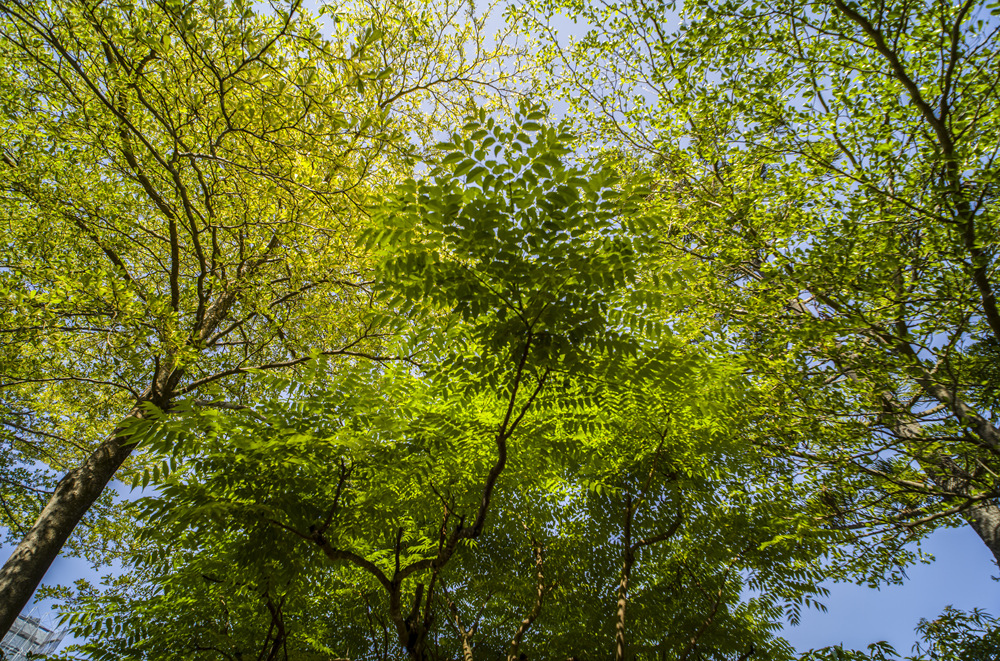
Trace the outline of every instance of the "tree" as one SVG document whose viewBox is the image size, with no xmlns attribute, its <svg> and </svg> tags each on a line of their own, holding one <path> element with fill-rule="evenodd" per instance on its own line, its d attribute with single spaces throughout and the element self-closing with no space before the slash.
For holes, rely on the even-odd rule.
<svg viewBox="0 0 1000 661">
<path fill-rule="evenodd" d="M 783 617 L 794 619 L 817 591 L 816 555 L 825 547 L 819 538 L 793 545 L 788 536 L 796 525 L 795 500 L 768 483 L 768 470 L 732 433 L 739 403 L 740 383 L 725 364 L 711 359 L 692 367 L 689 387 L 663 389 L 660 375 L 643 367 L 648 355 L 628 365 L 629 378 L 608 385 L 593 416 L 601 423 L 577 448 L 578 466 L 564 477 L 565 498 L 573 503 L 560 525 L 581 544 L 567 567 L 548 568 L 564 576 L 534 627 L 534 649 L 547 657 L 681 658 L 734 659 L 756 654 L 763 658 L 784 659 L 791 651 L 774 633 Z"/>
<path fill-rule="evenodd" d="M 967 613 L 951 607 L 947 607 L 938 617 L 932 620 L 921 620 L 917 628 L 924 642 L 917 645 L 915 658 L 921 657 L 946 661 L 988 661 L 997 657 L 998 642 L 1000 644 L 1000 630 L 997 619 L 978 608 Z"/>
<path fill-rule="evenodd" d="M 761 390 L 761 400 L 746 430 L 794 467 L 804 465 L 816 487 L 808 506 L 819 524 L 844 531 L 863 548 L 871 535 L 885 542 L 880 560 L 863 560 L 874 575 L 907 556 L 899 547 L 924 531 L 963 519 L 1000 560 L 1000 513 L 996 480 L 998 440 L 992 382 L 982 366 L 1000 330 L 996 307 L 995 196 L 998 101 L 996 27 L 983 3 L 854 3 L 830 2 L 705 2 L 685 5 L 626 2 L 571 5 L 593 29 L 571 47 L 550 47 L 560 74 L 556 85 L 597 139 L 615 147 L 633 166 L 655 171 L 662 181 L 664 268 L 692 278 L 691 296 L 683 300 L 678 312 L 704 321 L 708 332 L 745 356 Z M 537 27 L 569 3 L 536 1 L 522 19 Z"/>
<path fill-rule="evenodd" d="M 424 179 L 403 184 L 380 212 L 368 237 L 379 258 L 378 283 L 393 307 L 405 309 L 411 328 L 396 351 L 411 362 L 336 364 L 321 358 L 295 378 L 263 374 L 262 396 L 251 406 L 216 408 L 179 401 L 170 414 L 155 411 L 150 449 L 172 457 L 159 471 L 158 493 L 139 504 L 144 528 L 135 571 L 101 595 L 84 586 L 69 601 L 70 618 L 92 641 L 79 651 L 89 658 L 314 658 L 518 658 L 531 649 L 600 655 L 614 644 L 616 600 L 633 602 L 641 651 L 720 659 L 749 654 L 753 642 L 774 659 L 787 658 L 788 648 L 772 637 L 776 618 L 811 589 L 812 546 L 788 543 L 796 520 L 775 491 L 750 494 L 750 473 L 718 470 L 741 453 L 724 442 L 730 374 L 712 369 L 697 348 L 657 332 L 648 292 L 631 290 L 646 249 L 634 215 L 646 193 L 619 180 L 608 167 L 566 163 L 568 134 L 541 122 L 542 112 L 526 108 L 505 128 L 483 113 L 441 147 L 445 154 Z M 746 585 L 767 594 L 741 604 Z M 625 559 L 626 591 L 616 595 Z M 708 393 L 693 386 L 700 379 L 714 386 Z M 676 616 L 666 623 L 660 612 L 669 606 Z M 634 540 L 622 538 L 621 525 L 634 531 Z"/>
<path fill-rule="evenodd" d="M 412 166 L 413 154 L 402 133 L 416 126 L 423 98 L 458 105 L 479 84 L 484 92 L 505 86 L 507 78 L 492 71 L 505 46 L 490 51 L 481 45 L 482 19 L 456 24 L 451 5 L 403 11 L 400 3 L 370 3 L 336 15 L 333 39 L 322 38 L 319 25 L 294 3 L 261 13 L 243 2 L 89 3 L 72 0 L 40 4 L 14 0 L 0 4 L 4 151 L 3 216 L 7 246 L 2 262 L 3 394 L 4 443 L 14 452 L 5 458 L 2 493 L 5 517 L 19 546 L 0 574 L 0 629 L 7 630 L 58 552 L 136 446 L 134 436 L 151 410 L 168 410 L 179 397 L 236 403 L 246 401 L 252 386 L 244 377 L 251 369 L 291 369 L 318 354 L 387 359 L 379 344 L 386 330 L 359 315 L 372 306 L 367 256 L 354 246 L 371 196 Z M 477 38 L 475 53 L 465 51 L 466 38 Z"/>
<path fill-rule="evenodd" d="M 582 348 L 604 334 L 608 300 L 624 282 L 629 268 L 629 242 L 613 232 L 618 207 L 612 202 L 607 170 L 584 173 L 564 168 L 557 158 L 566 152 L 555 129 L 541 127 L 535 112 L 509 131 L 482 116 L 481 139 L 511 148 L 510 158 L 490 163 L 491 176 L 510 196 L 502 199 L 483 188 L 460 187 L 458 178 L 475 154 L 473 142 L 453 143 L 462 159 L 446 157 L 447 166 L 424 183 L 410 182 L 400 190 L 398 201 L 382 212 L 383 225 L 374 229 L 370 240 L 383 242 L 382 269 L 396 294 L 406 300 L 411 324 L 423 314 L 436 323 L 441 312 L 453 318 L 430 346 L 421 349 L 432 377 L 426 385 L 407 385 L 410 366 L 367 387 L 362 401 L 354 400 L 362 390 L 361 380 L 348 381 L 334 398 L 354 396 L 343 405 L 346 414 L 377 418 L 385 393 L 413 387 L 416 410 L 396 415 L 400 429 L 368 430 L 376 445 L 355 459 L 348 454 L 340 459 L 342 484 L 352 471 L 376 471 L 368 498 L 387 508 L 392 527 L 359 520 L 360 530 L 349 524 L 358 511 L 340 512 L 340 492 L 325 494 L 327 514 L 317 517 L 309 488 L 288 489 L 305 500 L 296 506 L 278 509 L 269 520 L 334 561 L 344 561 L 367 573 L 380 586 L 399 645 L 414 659 L 425 659 L 431 611 L 423 608 L 421 578 L 427 579 L 428 605 L 438 576 L 464 540 L 475 540 L 482 534 L 496 485 L 507 464 L 508 444 L 526 420 L 554 374 L 584 361 Z M 444 494 L 444 520 L 439 520 L 422 493 L 391 478 L 392 470 L 434 471 L 431 484 Z M 196 493 L 213 492 L 211 476 L 224 469 L 211 454 L 192 487 Z M 453 443 L 454 466 L 442 460 L 433 465 L 420 435 L 433 433 L 431 447 L 443 452 Z M 486 446 L 471 455 L 457 451 L 476 438 L 488 439 Z M 542 231 L 565 232 L 563 240 L 538 244 L 536 239 Z M 528 145 L 522 131 L 539 131 L 539 141 Z M 283 480 L 275 473 L 262 486 L 268 491 Z M 326 399 L 315 411 L 340 412 Z M 225 477 L 218 498 L 231 502 Z M 421 451 L 403 454 L 395 449 L 396 443 Z M 243 431 L 271 438 L 271 429 Z M 484 475 L 474 467 L 479 461 L 489 466 Z M 448 423 L 442 430 L 430 426 L 438 419 Z M 282 382 L 278 392 L 293 388 L 291 382 Z M 334 461 L 318 462 L 322 472 Z M 573 260 L 562 261 L 568 247 Z M 409 612 L 407 599 L 416 599 Z"/>
<path fill-rule="evenodd" d="M 84 658 L 213 658 L 261 653 L 261 658 L 413 658 L 393 619 L 394 601 L 402 607 L 404 626 L 425 622 L 423 653 L 427 658 L 518 658 L 520 654 L 600 656 L 614 649 L 615 633 L 627 628 L 616 612 L 615 586 L 622 576 L 624 491 L 649 475 L 615 471 L 630 464 L 657 464 L 673 475 L 666 490 L 646 489 L 647 504 L 632 521 L 636 536 L 629 578 L 628 659 L 657 655 L 733 659 L 755 649 L 760 658 L 787 659 L 791 650 L 773 635 L 787 603 L 797 607 L 816 575 L 808 568 L 814 550 L 790 538 L 795 519 L 773 492 L 750 496 L 746 471 L 720 471 L 723 484 L 710 485 L 711 475 L 729 452 L 700 412 L 683 407 L 684 392 L 663 384 L 660 368 L 629 388 L 631 396 L 660 387 L 675 400 L 673 430 L 666 438 L 669 457 L 650 453 L 665 439 L 624 437 L 619 426 L 601 427 L 601 421 L 624 410 L 600 396 L 592 411 L 581 413 L 566 386 L 538 398 L 539 408 L 525 417 L 496 486 L 489 521 L 474 545 L 460 545 L 433 579 L 428 570 L 412 572 L 395 600 L 373 572 L 393 576 L 397 547 L 401 573 L 428 556 L 439 558 L 448 517 L 475 509 L 483 474 L 490 464 L 477 437 L 489 436 L 505 408 L 487 394 L 475 396 L 476 381 L 451 371 L 448 381 L 459 395 L 449 396 L 402 368 L 391 375 L 354 370 L 331 384 L 327 370 L 315 370 L 320 382 L 276 380 L 272 392 L 281 399 L 244 412 L 195 410 L 198 434 L 169 445 L 182 456 L 165 467 L 161 495 L 143 503 L 143 544 L 133 558 L 138 568 L 100 592 L 83 585 L 66 606 L 76 634 L 90 640 L 79 652 Z M 165 434 L 191 434 L 190 421 L 164 417 Z M 683 508 L 685 530 L 664 514 Z M 633 454 L 615 465 L 608 454 Z M 747 588 L 761 594 L 744 602 Z"/>
</svg>

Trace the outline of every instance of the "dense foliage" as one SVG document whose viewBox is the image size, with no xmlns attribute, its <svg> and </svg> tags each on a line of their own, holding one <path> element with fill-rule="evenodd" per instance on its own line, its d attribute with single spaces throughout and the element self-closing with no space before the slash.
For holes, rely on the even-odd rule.
<svg viewBox="0 0 1000 661">
<path fill-rule="evenodd" d="M 830 526 L 863 531 L 880 551 L 940 526 L 967 522 L 1000 559 L 1000 512 L 997 508 L 997 435 L 990 353 L 1000 331 L 996 302 L 995 219 L 996 144 L 998 112 L 996 26 L 988 7 L 975 3 L 892 3 L 794 2 L 704 3 L 653 8 L 642 1 L 587 5 L 539 1 L 520 12 L 523 24 L 549 30 L 546 18 L 562 9 L 581 10 L 591 30 L 573 46 L 548 45 L 557 89 L 595 138 L 656 174 L 666 206 L 663 216 L 664 269 L 684 268 L 693 286 L 679 313 L 717 321 L 712 334 L 745 356 L 763 394 L 753 434 L 794 472 L 802 469 L 816 484 L 816 514 Z M 861 559 L 879 575 L 899 558 Z M 682 27 L 673 30 L 671 9 L 684 15 Z"/>
<path fill-rule="evenodd" d="M 509 6 L 502 34 L 485 34 L 502 8 L 392 0 L 324 6 L 315 18 L 298 5 L 183 1 L 0 0 L 0 131 L 3 135 L 0 217 L 6 231 L 0 271 L 0 506 L 8 541 L 20 544 L 0 573 L 0 626 L 8 627 L 61 549 L 119 567 L 102 583 L 47 589 L 80 642 L 63 656 L 81 659 L 659 659 L 733 661 L 794 658 L 779 630 L 824 597 L 823 579 L 902 582 L 921 538 L 940 526 L 969 525 L 1000 559 L 998 456 L 995 159 L 1000 139 L 996 23 L 978 3 L 672 2 L 534 0 Z M 988 614 L 951 610 L 919 624 L 913 659 L 989 659 L 996 652 L 997 624 Z M 803 659 L 895 659 L 888 645 L 812 650 Z M 563 14 L 584 21 L 574 40 L 556 34 Z M 560 122 L 544 102 L 568 108 Z"/>
</svg>

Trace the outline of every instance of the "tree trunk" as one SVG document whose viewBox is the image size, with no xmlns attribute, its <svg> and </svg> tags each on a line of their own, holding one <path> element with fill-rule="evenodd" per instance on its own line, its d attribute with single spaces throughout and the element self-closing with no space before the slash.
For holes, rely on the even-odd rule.
<svg viewBox="0 0 1000 661">
<path fill-rule="evenodd" d="M 463 661 L 474 661 L 473 650 L 470 643 L 470 635 L 463 631 L 461 633 L 462 637 L 462 641 Z"/>
<path fill-rule="evenodd" d="M 420 640 L 411 647 L 408 647 L 406 651 L 409 657 L 413 661 L 429 661 L 425 647 L 424 641 Z"/>
<path fill-rule="evenodd" d="M 511 641 L 509 652 L 507 656 L 507 661 L 516 661 L 519 657 L 519 647 L 526 633 L 540 613 L 545 595 L 545 589 L 543 569 L 542 548 L 533 542 L 533 549 L 535 557 L 536 571 L 536 597 L 530 612 L 521 622 Z"/>
<path fill-rule="evenodd" d="M 994 502 L 984 501 L 976 504 L 963 511 L 961 515 L 967 523 L 977 534 L 994 556 L 995 563 L 1000 567 L 1000 508 Z M 951 458 L 943 458 L 928 471 L 935 483 L 946 490 L 965 495 L 971 494 L 968 485 L 969 480 Z"/>
<path fill-rule="evenodd" d="M 616 642 L 615 661 L 624 661 L 626 652 L 625 629 L 626 619 L 625 621 L 628 587 L 632 562 L 631 554 L 629 553 L 623 565 L 622 575 L 618 591 L 618 597 L 616 619 Z"/>
<path fill-rule="evenodd" d="M 50 566 L 77 525 L 105 488 L 134 447 L 119 430 L 107 439 L 77 468 L 68 472 L 60 482 L 35 523 L 22 540 L 0 571 L 0 635 L 5 634 L 13 624 L 21 610 L 25 607 Z"/>
<path fill-rule="evenodd" d="M 389 613 L 397 632 L 399 644 L 405 651 L 410 661 L 428 661 L 425 646 L 427 631 L 420 616 L 420 606 L 424 589 L 423 584 L 418 584 L 414 600 L 414 604 L 409 616 L 403 616 L 401 608 L 401 583 L 394 578 L 388 587 L 389 597 Z M 401 527 L 397 533 L 397 550 L 403 531 Z"/>
<path fill-rule="evenodd" d="M 623 543 L 624 555 L 621 579 L 618 591 L 618 597 L 616 619 L 616 634 L 615 661 L 624 661 L 626 652 L 625 626 L 626 608 L 628 593 L 628 585 L 634 558 L 632 544 L 632 531 L 631 526 L 634 513 L 632 497 L 628 496 L 626 500 L 625 516 L 623 536 Z"/>
<path fill-rule="evenodd" d="M 990 502 L 972 507 L 963 514 L 964 518 L 980 537 L 993 554 L 996 563 L 1000 568 L 1000 507 Z"/>
</svg>

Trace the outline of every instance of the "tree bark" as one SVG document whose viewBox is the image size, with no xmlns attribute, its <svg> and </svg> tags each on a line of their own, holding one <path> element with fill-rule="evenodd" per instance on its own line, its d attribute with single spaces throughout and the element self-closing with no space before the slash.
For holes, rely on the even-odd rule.
<svg viewBox="0 0 1000 661">
<path fill-rule="evenodd" d="M 991 502 L 971 507 L 962 514 L 966 521 L 980 537 L 993 554 L 996 563 L 1000 568 L 1000 508 Z"/>
<path fill-rule="evenodd" d="M 445 598 L 453 617 L 455 626 L 459 634 L 461 641 L 463 661 L 474 661 L 474 654 L 471 640 L 478 626 L 478 618 L 467 630 L 463 625 L 458 610 L 450 596 L 446 586 L 442 588 Z"/>
<path fill-rule="evenodd" d="M 0 571 L 0 632 L 6 633 L 28 602 L 54 560 L 75 528 L 92 505 L 99 497 L 116 472 L 135 447 L 119 429 L 114 434 L 100 445 L 79 467 L 68 472 L 60 482 L 33 526 L 24 537 Z M 137 411 L 132 417 L 140 417 Z"/>
<path fill-rule="evenodd" d="M 525 634 L 536 619 L 540 613 L 544 599 L 546 590 L 544 581 L 542 548 L 536 544 L 533 544 L 534 548 L 536 571 L 536 597 L 530 613 L 523 619 L 511 640 L 510 648 L 506 661 L 517 661 L 519 648 Z"/>
<path fill-rule="evenodd" d="M 628 552 L 623 567 L 618 593 L 617 609 L 616 616 L 616 638 L 615 661 L 624 661 L 626 650 L 625 630 L 626 626 L 626 610 L 628 591 L 628 586 L 632 565 L 632 554 Z"/>
<path fill-rule="evenodd" d="M 628 496 L 626 503 L 623 537 L 624 559 L 618 595 L 616 618 L 615 651 L 615 661 L 624 661 L 626 652 L 625 628 L 626 624 L 626 609 L 628 594 L 628 585 L 634 559 L 634 551 L 632 545 L 632 519 L 635 512 L 632 499 Z"/>
<path fill-rule="evenodd" d="M 470 641 L 472 633 L 462 629 L 460 631 L 463 657 L 463 661 L 474 661 L 473 649 Z"/>
</svg>

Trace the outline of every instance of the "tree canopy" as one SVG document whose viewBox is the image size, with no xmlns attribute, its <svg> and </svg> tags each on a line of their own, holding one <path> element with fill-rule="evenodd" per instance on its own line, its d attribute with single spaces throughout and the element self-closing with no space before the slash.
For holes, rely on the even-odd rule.
<svg viewBox="0 0 1000 661">
<path fill-rule="evenodd" d="M 697 271 L 684 313 L 719 321 L 712 332 L 756 363 L 751 369 L 764 391 L 765 442 L 783 459 L 808 470 L 837 499 L 825 516 L 834 525 L 894 538 L 964 519 L 999 558 L 1000 510 L 996 510 L 996 431 L 988 357 L 996 343 L 994 182 L 996 178 L 996 27 L 988 7 L 975 3 L 812 3 L 704 3 L 653 8 L 642 2 L 583 6 L 591 30 L 573 46 L 548 45 L 553 68 L 563 73 L 553 83 L 596 138 L 656 173 L 668 210 L 663 216 L 664 267 Z M 523 12 L 525 24 L 545 27 L 545 17 L 570 4 L 536 2 Z M 682 14 L 683 26 L 670 30 L 671 10 Z"/>
<path fill-rule="evenodd" d="M 972 2 L 790 2 L 771 0 L 671 3 L 531 0 L 506 7 L 506 26 L 491 36 L 502 6 L 375 0 L 320 8 L 214 0 L 2 0 L 0 7 L 3 256 L 0 265 L 0 519 L 17 549 L 0 572 L 0 627 L 8 629 L 60 551 L 120 567 L 105 580 L 47 589 L 78 640 L 65 659 L 325 660 L 658 659 L 733 661 L 795 658 L 779 630 L 824 600 L 824 579 L 901 583 L 923 537 L 941 526 L 969 525 L 1000 560 L 998 467 L 995 158 L 1000 141 L 996 25 L 990 7 Z M 919 624 L 913 659 L 987 659 L 995 648 L 997 622 L 985 612 L 948 610 Z M 800 658 L 896 659 L 887 644 L 864 651 L 822 648 Z M 565 14 L 586 25 L 569 41 L 556 33 Z M 113 480 L 134 492 L 116 499 Z"/>
<path fill-rule="evenodd" d="M 244 401 L 252 388 L 241 376 L 253 369 L 288 369 L 318 355 L 362 355 L 381 360 L 380 329 L 357 315 L 371 304 L 368 257 L 354 248 L 358 228 L 366 222 L 368 201 L 415 157 L 402 138 L 406 131 L 427 132 L 434 121 L 420 121 L 415 107 L 429 103 L 438 122 L 477 85 L 502 86 L 507 76 L 493 70 L 498 51 L 467 54 L 464 41 L 482 28 L 476 21 L 454 27 L 451 14 L 402 15 L 392 4 L 363 6 L 334 15 L 338 39 L 327 39 L 297 4 L 261 12 L 244 3 L 99 4 L 68 2 L 3 5 L 5 120 L 5 223 L 11 248 L 4 257 L 4 410 L 6 444 L 3 497 L 12 535 L 22 543 L 0 574 L 2 627 L 8 627 L 69 535 L 134 448 L 127 423 L 143 417 L 146 403 L 164 409 L 183 396 Z M 456 31 L 452 41 L 431 38 L 444 29 Z"/>
</svg>

